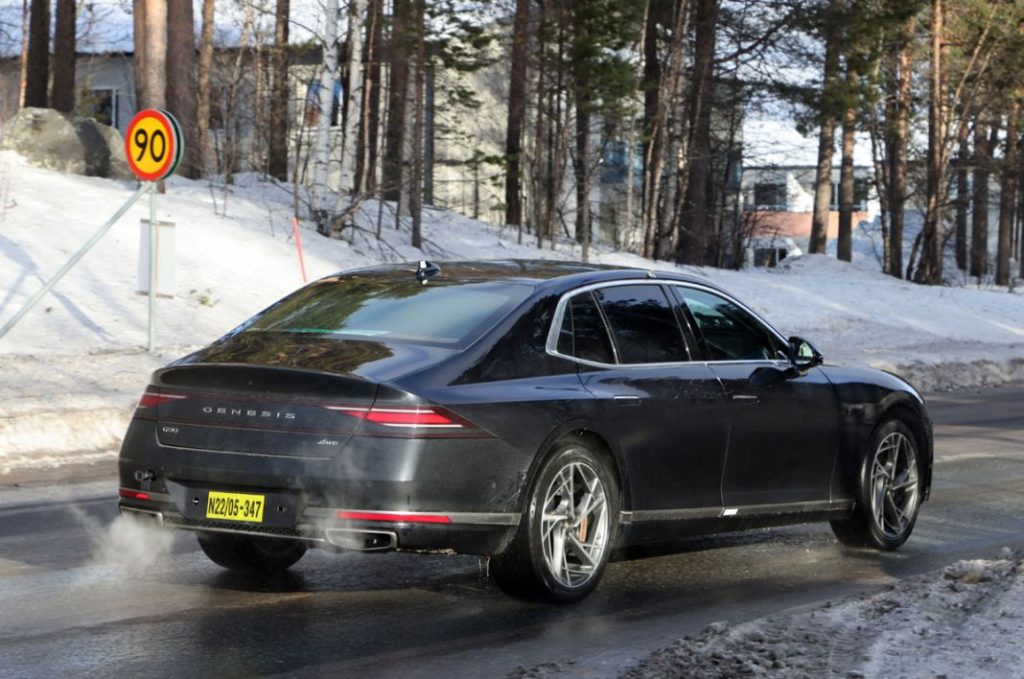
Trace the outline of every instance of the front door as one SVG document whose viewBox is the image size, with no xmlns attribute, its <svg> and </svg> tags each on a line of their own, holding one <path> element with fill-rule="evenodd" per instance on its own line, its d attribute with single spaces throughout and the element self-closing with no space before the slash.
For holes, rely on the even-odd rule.
<svg viewBox="0 0 1024 679">
<path fill-rule="evenodd" d="M 730 428 L 729 443 L 722 481 L 723 502 L 726 508 L 772 505 L 781 511 L 783 507 L 813 509 L 830 500 L 830 482 L 839 442 L 840 408 L 832 386 L 823 372 L 816 368 L 802 374 L 791 371 L 782 340 L 744 308 L 720 295 L 696 288 L 675 287 L 676 294 L 684 301 L 691 320 L 698 329 L 711 368 L 723 384 L 728 402 Z"/>
</svg>

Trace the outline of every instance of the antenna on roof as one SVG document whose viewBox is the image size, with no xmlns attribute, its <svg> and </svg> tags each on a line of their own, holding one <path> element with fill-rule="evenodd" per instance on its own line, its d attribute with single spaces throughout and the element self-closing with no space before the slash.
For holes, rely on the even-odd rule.
<svg viewBox="0 0 1024 679">
<path fill-rule="evenodd" d="M 416 272 L 416 278 L 424 285 L 426 285 L 430 278 L 441 273 L 441 267 L 435 263 L 424 260 L 420 260 Z"/>
</svg>

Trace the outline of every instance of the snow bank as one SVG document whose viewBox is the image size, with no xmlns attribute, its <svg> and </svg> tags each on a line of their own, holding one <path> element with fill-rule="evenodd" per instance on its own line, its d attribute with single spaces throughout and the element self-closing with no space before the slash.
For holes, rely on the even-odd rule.
<svg viewBox="0 0 1024 679">
<path fill-rule="evenodd" d="M 243 174 L 229 190 L 175 177 L 158 201 L 158 219 L 175 223 L 177 284 L 174 298 L 158 300 L 157 354 L 146 354 L 148 298 L 136 293 L 140 219 L 149 218 L 145 200 L 137 204 L 51 293 L 0 344 L 0 475 L 16 467 L 58 464 L 85 451 L 112 457 L 132 407 L 153 369 L 217 337 L 303 283 L 290 222 L 295 200 L 290 188 Z M 783 332 L 807 337 L 832 361 L 880 367 L 903 373 L 924 390 L 991 384 L 1024 379 L 1024 295 L 1006 290 L 917 286 L 823 256 L 810 256 L 788 261 L 778 269 L 741 272 L 682 268 L 724 286 L 773 322 Z M 10 318 L 134 191 L 132 183 L 64 175 L 32 167 L 12 152 L 0 152 L 0 324 Z M 409 246 L 408 224 L 396 230 L 393 204 L 363 203 L 344 241 L 321 238 L 308 223 L 301 230 L 309 279 L 346 269 L 386 261 L 430 259 L 535 258 L 579 259 L 579 248 L 568 242 L 538 250 L 527 235 L 519 246 L 515 232 L 440 210 L 425 211 L 423 252 Z M 598 247 L 594 261 L 645 268 L 673 269 L 677 267 Z M 380 222 L 382 239 L 374 237 Z"/>
<path fill-rule="evenodd" d="M 1024 653 L 1019 636 L 1024 613 L 1024 553 L 1004 549 L 1000 559 L 961 561 L 940 571 L 904 581 L 872 594 L 759 619 L 731 627 L 725 622 L 714 623 L 700 633 L 654 653 L 622 674 L 627 677 L 848 677 L 999 677 L 1020 676 Z"/>
</svg>

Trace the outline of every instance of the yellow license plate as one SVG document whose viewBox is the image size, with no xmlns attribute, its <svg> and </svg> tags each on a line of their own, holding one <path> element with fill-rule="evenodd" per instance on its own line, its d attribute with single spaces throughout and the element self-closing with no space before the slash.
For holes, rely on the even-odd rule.
<svg viewBox="0 0 1024 679">
<path fill-rule="evenodd" d="M 232 493 L 209 491 L 206 509 L 206 518 L 257 523 L 262 523 L 265 501 L 265 495 Z"/>
</svg>

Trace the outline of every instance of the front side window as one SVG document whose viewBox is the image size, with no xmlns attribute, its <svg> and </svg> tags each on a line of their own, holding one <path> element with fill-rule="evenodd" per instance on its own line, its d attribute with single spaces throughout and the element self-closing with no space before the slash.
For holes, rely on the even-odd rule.
<svg viewBox="0 0 1024 679">
<path fill-rule="evenodd" d="M 741 360 L 777 360 L 786 358 L 785 349 L 777 338 L 755 318 L 741 307 L 715 294 L 699 290 L 675 286 L 674 291 L 682 303 L 687 307 L 704 339 L 710 360 L 728 361 Z"/>
<path fill-rule="evenodd" d="M 620 364 L 630 364 L 661 363 L 687 361 L 689 358 L 679 325 L 660 285 L 623 285 L 598 289 L 595 293 L 610 327 L 618 350 Z"/>
</svg>

